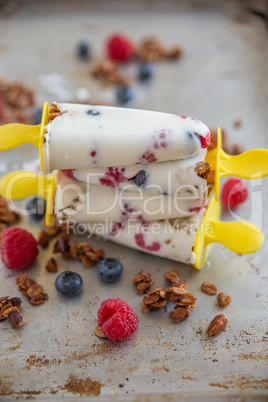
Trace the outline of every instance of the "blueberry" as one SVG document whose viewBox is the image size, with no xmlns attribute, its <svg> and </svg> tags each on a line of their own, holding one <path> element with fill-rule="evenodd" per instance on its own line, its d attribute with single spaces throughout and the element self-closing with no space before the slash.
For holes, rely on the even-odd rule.
<svg viewBox="0 0 268 402">
<path fill-rule="evenodd" d="M 32 117 L 32 124 L 37 125 L 41 123 L 43 111 L 44 110 L 40 109 L 36 111 L 35 112 Z"/>
<path fill-rule="evenodd" d="M 144 185 L 146 181 L 148 176 L 146 172 L 143 170 L 141 170 L 141 172 L 140 170 L 134 178 L 134 181 L 137 187 L 141 187 L 144 186 Z"/>
<path fill-rule="evenodd" d="M 82 42 L 78 44 L 77 51 L 79 58 L 84 60 L 88 60 L 90 56 L 90 48 L 87 42 Z"/>
<path fill-rule="evenodd" d="M 201 139 L 199 135 L 197 133 L 193 132 L 187 132 L 187 135 L 191 141 L 193 138 L 198 138 L 198 139 L 201 144 Z"/>
<path fill-rule="evenodd" d="M 46 210 L 46 202 L 44 198 L 40 197 L 33 197 L 35 198 L 31 198 L 27 204 L 27 209 L 29 212 L 32 218 L 36 220 L 40 220 L 44 217 Z"/>
<path fill-rule="evenodd" d="M 154 70 L 154 66 L 151 64 L 147 63 L 143 63 L 139 65 L 138 77 L 140 81 L 145 81 L 151 78 L 153 74 Z"/>
<path fill-rule="evenodd" d="M 96 110 L 92 109 L 91 109 L 86 112 L 86 113 L 91 116 L 95 116 L 100 115 L 100 112 Z"/>
<path fill-rule="evenodd" d="M 102 260 L 98 263 L 97 270 L 98 274 L 101 279 L 107 282 L 113 282 L 119 279 L 122 273 L 123 269 L 123 268 L 121 264 L 117 259 L 111 258 L 107 258 Z"/>
<path fill-rule="evenodd" d="M 65 271 L 65 272 L 60 273 L 57 277 L 55 281 L 55 286 L 58 292 L 67 297 L 74 297 L 78 295 L 81 291 L 82 290 L 83 282 L 82 277 L 78 274 L 74 272 L 69 271 Z"/>
<path fill-rule="evenodd" d="M 116 97 L 119 103 L 121 104 L 125 104 L 132 100 L 134 98 L 134 94 L 133 90 L 129 87 L 125 86 L 119 86 L 116 91 Z"/>
</svg>

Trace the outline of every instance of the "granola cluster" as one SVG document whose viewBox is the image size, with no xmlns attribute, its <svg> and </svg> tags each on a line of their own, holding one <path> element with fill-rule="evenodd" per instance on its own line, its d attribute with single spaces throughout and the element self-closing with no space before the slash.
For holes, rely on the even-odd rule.
<svg viewBox="0 0 268 402">
<path fill-rule="evenodd" d="M 7 226 L 7 224 L 12 223 L 14 223 L 18 218 L 18 214 L 13 211 L 10 210 L 8 202 L 4 197 L 0 196 L 0 234 Z"/>
<path fill-rule="evenodd" d="M 137 290 L 138 294 L 148 293 L 150 287 L 154 284 L 154 282 L 151 278 L 151 274 L 149 273 L 143 274 L 143 272 L 142 271 L 135 275 L 133 282 L 137 283 Z"/>
<path fill-rule="evenodd" d="M 50 122 L 55 118 L 61 115 L 66 112 L 60 112 L 59 108 L 58 107 L 55 103 L 52 103 L 51 105 L 51 109 L 50 109 L 48 118 L 48 122 Z"/>
<path fill-rule="evenodd" d="M 178 322 L 185 318 L 189 317 L 191 309 L 195 307 L 197 298 L 195 296 L 188 292 L 189 284 L 184 282 L 179 282 L 175 284 L 167 290 L 167 299 L 173 302 L 175 306 L 174 307 L 174 311 L 170 313 L 170 317 L 171 316 L 175 322 Z"/>
<path fill-rule="evenodd" d="M 180 281 L 179 270 L 171 270 L 166 273 L 165 274 L 165 279 L 169 282 L 175 284 L 179 282 Z"/>
<path fill-rule="evenodd" d="M 200 177 L 206 180 L 207 181 L 208 191 L 208 195 L 209 195 L 214 186 L 215 178 L 215 170 L 212 170 L 209 164 L 210 163 L 204 162 L 206 161 L 202 161 L 197 163 L 194 170 L 197 174 Z"/>
<path fill-rule="evenodd" d="M 137 57 L 142 61 L 150 63 L 154 62 L 158 62 L 166 60 L 175 60 L 179 58 L 182 54 L 182 50 L 180 46 L 175 46 L 169 49 L 164 45 L 162 41 L 154 37 L 148 37 L 143 40 L 141 44 L 137 48 Z"/>
<path fill-rule="evenodd" d="M 143 296 L 142 307 L 144 312 L 157 310 L 165 306 L 166 304 L 166 290 L 163 288 L 158 288 L 149 292 L 148 292 L 147 296 Z"/>
<path fill-rule="evenodd" d="M 98 250 L 90 246 L 87 242 L 80 243 L 70 239 L 68 235 L 62 235 L 56 242 L 54 246 L 53 253 L 61 253 L 63 259 L 67 260 L 73 258 L 81 261 L 84 265 L 89 266 L 93 266 L 97 262 L 98 262 L 104 258 L 104 250 Z"/>
<path fill-rule="evenodd" d="M 6 297 L 1 297 L 0 300 L 0 321 L 2 321 L 6 319 L 8 319 L 10 324 L 12 328 L 17 329 L 24 325 L 25 321 L 21 313 L 19 308 L 21 305 L 21 299 L 17 297 L 11 298 L 10 299 L 7 295 Z"/>
<path fill-rule="evenodd" d="M 154 311 L 166 306 L 167 301 L 170 301 L 174 303 L 174 310 L 169 314 L 175 322 L 178 322 L 185 318 L 189 317 L 191 308 L 195 307 L 197 298 L 188 291 L 190 285 L 186 281 L 180 280 L 179 271 L 177 270 L 171 270 L 165 274 L 165 279 L 173 284 L 167 290 L 163 288 L 158 288 L 148 292 L 146 296 L 143 297 L 142 306 L 144 312 L 150 311 Z M 150 274 L 144 274 L 140 273 L 135 276 L 134 281 L 140 283 L 139 280 L 143 277 L 150 276 L 147 278 L 151 281 Z M 138 291 L 139 295 L 140 294 L 145 292 Z"/>
<path fill-rule="evenodd" d="M 119 63 L 113 60 L 105 59 L 97 63 L 91 71 L 92 76 L 96 79 L 100 80 L 101 82 L 104 86 L 111 85 L 123 85 L 123 86 L 127 85 L 127 80 L 122 74 L 119 70 Z"/>
<path fill-rule="evenodd" d="M 31 114 L 28 109 L 35 106 L 34 91 L 22 84 L 18 82 L 9 82 L 4 80 L 0 80 L 0 124 L 14 123 L 18 123 L 31 124 Z"/>
<path fill-rule="evenodd" d="M 43 292 L 43 288 L 41 285 L 37 284 L 35 280 L 31 278 L 26 274 L 21 275 L 23 276 L 17 277 L 16 276 L 16 281 L 18 286 L 18 290 L 25 296 L 27 297 L 30 303 L 30 304 L 35 305 L 43 304 L 48 298 L 47 294 Z"/>
</svg>

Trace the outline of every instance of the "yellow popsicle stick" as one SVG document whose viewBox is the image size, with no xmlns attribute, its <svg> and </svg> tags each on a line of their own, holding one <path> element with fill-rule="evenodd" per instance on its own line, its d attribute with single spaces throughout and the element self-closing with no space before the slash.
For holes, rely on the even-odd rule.
<svg viewBox="0 0 268 402">
<path fill-rule="evenodd" d="M 244 152 L 238 155 L 230 155 L 222 150 L 222 138 L 221 129 L 219 127 L 217 133 L 217 146 L 213 150 L 207 151 L 206 160 L 215 171 L 215 196 L 217 201 L 219 198 L 219 190 L 220 178 L 228 176 L 234 176 L 246 179 L 258 179 L 268 175 L 268 149 L 255 149 Z"/>
<path fill-rule="evenodd" d="M 194 249 L 196 256 L 196 261 L 194 265 L 197 269 L 201 269 L 204 265 L 209 254 L 212 244 L 217 242 L 223 244 L 230 250 L 239 254 L 245 254 L 257 251 L 263 245 L 263 234 L 256 226 L 250 223 L 243 221 L 223 222 L 219 220 L 221 212 L 221 206 L 220 201 L 216 201 L 214 196 L 210 201 L 198 231 L 195 242 Z"/>
<path fill-rule="evenodd" d="M 49 225 L 51 217 L 53 213 L 54 205 L 54 201 L 56 190 L 56 186 L 55 179 L 54 175 L 46 176 L 39 175 L 31 172 L 21 170 L 21 171 L 12 172 L 4 176 L 0 181 L 0 195 L 8 199 L 12 200 L 16 200 L 25 198 L 29 196 L 36 195 L 41 196 L 46 199 L 47 202 L 45 220 L 46 218 L 46 224 Z"/>
<path fill-rule="evenodd" d="M 49 106 L 48 102 L 44 102 L 41 124 L 37 125 L 29 125 L 17 123 L 13 123 L 7 124 L 0 126 L 0 151 L 9 150 L 26 143 L 32 144 L 39 148 L 39 159 L 42 172 L 43 170 L 43 146 L 44 142 L 45 126 L 48 124 Z"/>
</svg>

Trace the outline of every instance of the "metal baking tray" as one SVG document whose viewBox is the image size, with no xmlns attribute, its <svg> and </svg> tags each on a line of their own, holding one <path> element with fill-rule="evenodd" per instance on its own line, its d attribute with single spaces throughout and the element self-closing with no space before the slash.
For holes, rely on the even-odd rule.
<svg viewBox="0 0 268 402">
<path fill-rule="evenodd" d="M 12 330 L 6 320 L 0 324 L 0 400 L 29 399 L 56 401 L 62 398 L 118 401 L 207 400 L 267 400 L 268 376 L 267 319 L 268 183 L 266 179 L 248 182 L 252 197 L 231 216 L 224 212 L 223 219 L 248 219 L 263 229 L 265 243 L 257 253 L 242 256 L 232 253 L 216 243 L 205 267 L 200 271 L 182 264 L 152 256 L 84 235 L 80 239 L 87 240 L 95 247 L 104 249 L 107 256 L 118 258 L 124 266 L 124 273 L 120 282 L 107 285 L 98 279 L 96 269 L 86 267 L 76 261 L 64 261 L 58 255 L 59 272 L 69 269 L 78 272 L 83 277 L 84 287 L 81 296 L 67 300 L 57 294 L 54 285 L 56 275 L 46 272 L 45 264 L 52 254 L 53 241 L 48 250 L 40 252 L 36 263 L 24 271 L 43 285 L 50 299 L 41 306 L 31 306 L 23 296 L 22 312 L 27 322 L 20 330 Z M 22 81 L 36 90 L 41 105 L 43 101 L 76 99 L 79 93 L 78 88 L 86 88 L 90 93 L 90 100 L 114 103 L 114 89 L 103 88 L 89 77 L 90 64 L 79 61 L 75 54 L 76 45 L 83 38 L 91 42 L 94 59 L 100 58 L 104 51 L 104 42 L 108 34 L 115 31 L 124 32 L 137 41 L 147 35 L 155 35 L 169 45 L 181 44 L 184 56 L 178 62 L 158 64 L 152 83 L 143 86 L 133 79 L 133 86 L 136 96 L 135 107 L 192 115 L 207 123 L 211 127 L 221 126 L 229 132 L 231 141 L 240 143 L 244 149 L 256 148 L 268 148 L 268 97 L 267 74 L 268 47 L 266 22 L 259 15 L 265 16 L 262 2 L 182 2 L 178 1 L 88 2 L 79 0 L 75 2 L 61 1 L 1 3 L 0 26 L 0 75 L 4 78 Z M 135 274 L 142 270 L 151 273 L 156 286 L 167 286 L 163 274 L 171 269 L 179 269 L 181 278 L 190 282 L 190 290 L 197 298 L 197 304 L 186 321 L 175 324 L 168 315 L 169 309 L 144 314 L 141 307 L 142 296 L 138 296 L 132 280 Z M 97 312 L 101 301 L 110 297 L 120 297 L 128 301 L 140 317 L 140 326 L 135 335 L 121 343 L 97 338 L 94 334 Z M 29 161 L 37 156 L 36 148 L 22 145 L 19 149 L 1 153 L 1 174 L 22 167 L 25 160 Z M 218 306 L 216 296 L 208 296 L 200 291 L 202 281 L 209 281 L 218 285 L 219 289 L 232 296 L 232 303 L 222 311 Z M 1 263 L 0 276 L 0 295 L 19 296 L 14 277 L 23 273 L 8 271 Z M 225 313 L 229 321 L 226 332 L 212 338 L 207 338 L 206 329 L 214 315 Z M 36 235 L 39 231 L 39 226 L 25 217 L 18 223 Z M 238 118 L 242 120 L 242 127 L 235 128 L 233 122 Z M 130 67 L 130 74 L 135 75 L 135 68 Z"/>
</svg>

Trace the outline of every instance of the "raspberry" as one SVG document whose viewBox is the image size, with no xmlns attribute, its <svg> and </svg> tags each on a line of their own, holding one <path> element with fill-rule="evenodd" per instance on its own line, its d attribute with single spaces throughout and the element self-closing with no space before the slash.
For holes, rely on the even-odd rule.
<svg viewBox="0 0 268 402">
<path fill-rule="evenodd" d="M 1 253 L 1 258 L 3 262 L 8 269 L 20 269 L 25 267 L 29 265 L 34 262 L 39 252 L 35 238 L 28 232 L 20 228 L 15 227 L 11 227 L 6 229 L 2 232 L 0 249 Z"/>
<path fill-rule="evenodd" d="M 75 180 L 77 179 L 75 178 L 73 173 L 73 169 L 64 169 L 60 171 L 65 175 L 65 176 Z"/>
<path fill-rule="evenodd" d="M 120 61 L 127 61 L 131 59 L 134 55 L 135 53 L 135 48 L 131 41 L 127 38 L 120 34 L 114 34 L 108 39 L 107 44 L 107 49 L 110 59 Z"/>
<path fill-rule="evenodd" d="M 139 320 L 136 314 L 128 304 L 128 303 L 123 300 L 119 298 L 114 299 L 108 299 L 102 302 L 100 307 L 98 311 L 98 324 L 101 328 L 103 332 L 109 339 L 114 340 L 122 340 L 132 335 L 137 329 L 139 324 Z"/>
<path fill-rule="evenodd" d="M 204 138 L 204 136 L 200 136 L 201 144 L 201 148 L 207 148 L 210 142 L 210 133 L 208 132 Z"/>
<path fill-rule="evenodd" d="M 248 191 L 245 182 L 238 179 L 230 179 L 225 182 L 225 183 L 223 187 L 221 196 L 223 204 L 230 207 L 231 208 L 233 208 L 241 204 L 247 199 L 248 195 Z"/>
</svg>

